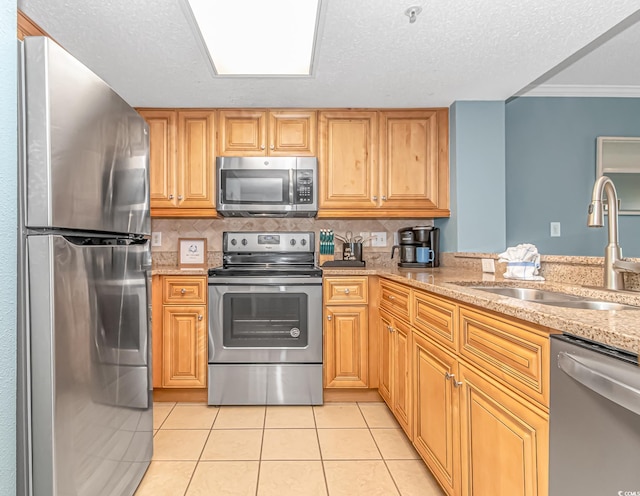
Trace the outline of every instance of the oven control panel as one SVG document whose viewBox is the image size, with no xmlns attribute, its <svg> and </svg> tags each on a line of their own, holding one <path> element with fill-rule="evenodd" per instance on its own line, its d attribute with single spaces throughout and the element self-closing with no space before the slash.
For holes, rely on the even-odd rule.
<svg viewBox="0 0 640 496">
<path fill-rule="evenodd" d="M 223 252 L 250 252 L 254 253 L 259 252 L 313 252 L 315 248 L 315 232 L 248 232 L 223 232 Z"/>
</svg>

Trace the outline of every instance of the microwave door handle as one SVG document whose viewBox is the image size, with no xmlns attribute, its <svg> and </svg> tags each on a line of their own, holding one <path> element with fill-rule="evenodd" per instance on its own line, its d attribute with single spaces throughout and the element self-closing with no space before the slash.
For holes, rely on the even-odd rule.
<svg viewBox="0 0 640 496">
<path fill-rule="evenodd" d="M 297 184 L 293 181 L 295 181 L 295 169 L 289 169 L 289 185 L 290 183 L 289 192 L 289 205 L 293 206 L 294 202 L 295 192 L 297 188 Z"/>
</svg>

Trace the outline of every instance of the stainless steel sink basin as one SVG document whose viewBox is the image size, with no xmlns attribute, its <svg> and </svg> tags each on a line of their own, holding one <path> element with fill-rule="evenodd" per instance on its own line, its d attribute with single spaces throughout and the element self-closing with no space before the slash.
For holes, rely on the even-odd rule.
<svg viewBox="0 0 640 496">
<path fill-rule="evenodd" d="M 601 300 L 551 291 L 538 289 L 515 287 L 475 286 L 468 286 L 469 288 L 518 299 L 553 306 L 578 309 L 601 310 L 640 310 L 640 307 Z"/>
<path fill-rule="evenodd" d="M 469 286 L 470 289 L 474 289 L 528 301 L 535 301 L 539 302 L 544 301 L 567 301 L 580 300 L 581 298 L 573 295 L 537 289 L 513 287 L 498 287 L 476 286 Z"/>
<path fill-rule="evenodd" d="M 640 307 L 612 302 L 604 301 L 580 300 L 575 301 L 556 301 L 540 302 L 547 305 L 578 309 L 601 310 L 640 310 Z"/>
</svg>

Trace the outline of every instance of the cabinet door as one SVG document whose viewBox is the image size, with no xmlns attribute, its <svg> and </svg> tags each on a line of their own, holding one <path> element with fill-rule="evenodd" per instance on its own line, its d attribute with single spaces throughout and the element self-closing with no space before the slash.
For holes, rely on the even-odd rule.
<svg viewBox="0 0 640 496">
<path fill-rule="evenodd" d="M 380 112 L 380 193 L 384 199 L 381 206 L 386 209 L 403 209 L 411 211 L 449 209 L 448 190 L 448 135 L 447 126 L 443 126 L 441 120 L 447 120 L 447 109 L 437 110 L 403 111 Z"/>
<path fill-rule="evenodd" d="M 268 154 L 272 156 L 316 156 L 317 129 L 317 115 L 315 111 L 282 111 L 269 111 L 269 147 Z"/>
<path fill-rule="evenodd" d="M 394 319 L 393 324 L 393 361 L 392 384 L 392 393 L 393 411 L 398 421 L 409 438 L 412 439 L 412 420 L 411 401 L 412 397 L 411 380 L 411 331 L 409 325 L 398 319 Z"/>
<path fill-rule="evenodd" d="M 140 110 L 139 112 L 149 126 L 150 156 L 149 160 L 150 174 L 150 203 L 151 209 L 158 208 L 173 208 L 178 206 L 176 145 L 177 133 L 177 112 L 170 110 Z"/>
<path fill-rule="evenodd" d="M 178 153 L 180 177 L 178 189 L 178 200 L 180 208 L 215 208 L 214 185 L 215 181 L 214 146 L 215 137 L 214 126 L 214 112 L 208 111 L 180 111 L 178 115 Z"/>
<path fill-rule="evenodd" d="M 392 353 L 393 345 L 393 337 L 392 333 L 393 325 L 393 320 L 391 316 L 381 311 L 379 315 L 378 327 L 380 352 L 379 375 L 379 387 L 378 391 L 380 395 L 384 400 L 393 412 L 392 395 L 392 375 L 393 357 Z"/>
<path fill-rule="evenodd" d="M 319 174 L 320 180 L 319 209 L 345 209 L 344 216 L 358 216 L 357 210 L 376 208 L 377 202 L 377 143 L 378 137 L 376 112 L 356 111 L 332 111 L 319 113 Z"/>
<path fill-rule="evenodd" d="M 542 411 L 524 402 L 501 385 L 463 364 L 459 364 L 461 387 L 460 408 L 462 472 L 462 495 L 530 496 L 547 494 L 548 454 L 548 416 Z"/>
<path fill-rule="evenodd" d="M 189 388 L 198 387 L 206 388 L 207 364 L 207 349 L 206 306 L 183 307 L 179 306 L 164 306 L 163 325 L 163 379 L 162 386 L 166 388 L 173 387 Z"/>
<path fill-rule="evenodd" d="M 254 110 L 220 110 L 218 113 L 218 153 L 222 156 L 263 156 L 267 154 L 266 147 L 266 111 Z"/>
<path fill-rule="evenodd" d="M 457 379 L 451 376 L 457 375 L 457 359 L 429 341 L 419 333 L 414 331 L 413 336 L 412 354 L 413 404 L 414 446 L 449 495 L 460 494 L 460 459 L 458 409 L 458 390 L 452 382 Z"/>
<path fill-rule="evenodd" d="M 324 361 L 325 381 L 325 387 L 329 388 L 334 387 L 368 387 L 368 310 L 366 306 L 329 306 L 325 308 L 327 315 L 325 333 Z"/>
</svg>

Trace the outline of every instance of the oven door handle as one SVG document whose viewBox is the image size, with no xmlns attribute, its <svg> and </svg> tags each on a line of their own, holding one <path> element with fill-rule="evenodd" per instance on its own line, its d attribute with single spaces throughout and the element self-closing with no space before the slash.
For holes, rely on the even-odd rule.
<svg viewBox="0 0 640 496">
<path fill-rule="evenodd" d="M 605 366 L 599 361 L 585 357 L 581 357 L 565 352 L 559 352 L 558 357 L 558 367 L 571 377 L 589 389 L 628 410 L 640 415 L 640 390 L 625 381 L 624 375 L 626 371 L 621 366 L 619 370 L 610 366 Z"/>
</svg>

